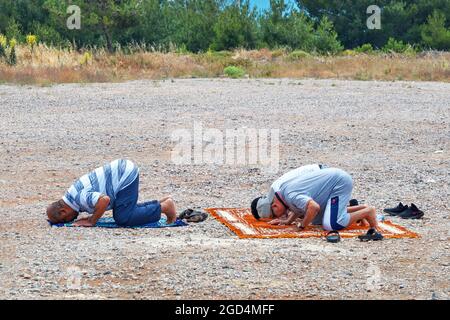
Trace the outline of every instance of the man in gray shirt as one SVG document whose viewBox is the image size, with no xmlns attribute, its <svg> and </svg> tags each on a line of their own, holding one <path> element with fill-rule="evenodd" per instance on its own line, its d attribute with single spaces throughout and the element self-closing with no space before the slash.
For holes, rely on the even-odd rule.
<svg viewBox="0 0 450 320">
<path fill-rule="evenodd" d="M 379 240 L 383 237 L 375 231 L 378 227 L 375 208 L 366 205 L 362 205 L 347 207 L 348 203 L 350 199 L 353 186 L 351 176 L 343 170 L 335 168 L 322 168 L 324 169 L 304 172 L 281 183 L 278 189 L 270 200 L 270 206 L 258 206 L 259 197 L 252 202 L 252 213 L 256 216 L 267 218 L 276 218 L 270 222 L 273 224 L 291 224 L 296 219 L 304 215 L 304 217 L 298 227 L 302 229 L 306 228 L 318 215 L 322 217 L 322 225 L 324 229 L 329 231 L 342 229 L 355 222 L 362 220 L 368 221 L 371 228 L 367 234 L 374 235 L 370 240 Z M 288 216 L 283 220 L 282 216 Z M 292 214 L 287 215 L 288 211 Z"/>
<path fill-rule="evenodd" d="M 258 219 L 263 218 L 267 218 L 271 217 L 271 209 L 270 209 L 275 193 L 279 191 L 281 187 L 281 185 L 287 181 L 306 173 L 315 171 L 320 170 L 327 167 L 326 165 L 318 164 L 309 164 L 291 170 L 287 172 L 273 182 L 270 187 L 267 194 L 263 196 L 256 199 L 256 210 L 252 210 L 252 214 Z M 319 216 L 318 216 L 313 223 L 315 224 L 319 224 L 322 222 L 317 223 Z"/>
</svg>

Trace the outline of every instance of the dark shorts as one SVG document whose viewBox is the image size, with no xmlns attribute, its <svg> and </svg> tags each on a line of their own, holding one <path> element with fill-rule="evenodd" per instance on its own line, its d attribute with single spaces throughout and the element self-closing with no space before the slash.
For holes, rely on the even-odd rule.
<svg viewBox="0 0 450 320">
<path fill-rule="evenodd" d="M 123 226 L 136 226 L 159 221 L 161 217 L 161 206 L 158 200 L 141 203 L 137 203 L 139 194 L 139 175 L 129 186 L 128 186 L 117 194 L 113 209 L 113 216 L 116 223 Z"/>
</svg>

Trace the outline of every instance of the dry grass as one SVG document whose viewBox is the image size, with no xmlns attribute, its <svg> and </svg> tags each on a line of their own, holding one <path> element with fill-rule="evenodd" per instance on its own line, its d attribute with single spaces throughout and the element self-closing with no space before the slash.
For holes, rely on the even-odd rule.
<svg viewBox="0 0 450 320">
<path fill-rule="evenodd" d="M 326 78 L 368 80 L 386 80 L 450 81 L 450 53 L 425 53 L 414 56 L 377 54 L 373 55 L 366 55 L 325 57 L 313 56 L 294 61 L 288 58 L 287 52 L 280 50 L 272 51 L 265 49 L 248 51 L 238 50 L 231 52 L 210 52 L 202 54 L 187 54 L 152 52 L 136 49 L 131 55 L 120 52 L 112 54 L 102 49 L 97 49 L 90 52 L 80 52 L 68 49 L 61 50 L 40 44 L 32 54 L 26 46 L 17 46 L 17 65 L 12 67 L 0 61 L 0 82 L 24 84 L 34 84 L 45 85 L 55 83 L 94 82 L 105 82 L 138 79 L 155 79 L 189 77 L 216 77 L 223 76 L 223 69 L 230 64 L 243 68 L 250 77 L 299 78 Z"/>
</svg>

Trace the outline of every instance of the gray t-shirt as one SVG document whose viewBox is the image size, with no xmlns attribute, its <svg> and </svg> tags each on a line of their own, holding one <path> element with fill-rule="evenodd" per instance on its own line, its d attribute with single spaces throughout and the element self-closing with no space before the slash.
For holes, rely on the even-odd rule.
<svg viewBox="0 0 450 320">
<path fill-rule="evenodd" d="M 320 205 L 320 212 L 314 221 L 316 223 L 318 219 L 322 216 L 328 201 L 331 197 L 332 193 L 338 195 L 340 191 L 348 193 L 349 191 L 351 194 L 351 178 L 348 173 L 340 169 L 334 168 L 327 168 L 321 170 L 310 172 L 293 178 L 284 182 L 280 187 L 279 191 L 291 211 L 303 215 L 305 214 L 308 201 L 312 199 Z"/>
<path fill-rule="evenodd" d="M 272 199 L 269 201 L 272 201 L 274 194 L 280 190 L 282 184 L 299 176 L 303 174 L 309 173 L 314 171 L 321 170 L 319 164 L 310 164 L 312 165 L 307 165 L 299 167 L 295 169 L 291 170 L 284 174 L 273 182 L 269 190 L 267 195 L 269 199 Z"/>
</svg>

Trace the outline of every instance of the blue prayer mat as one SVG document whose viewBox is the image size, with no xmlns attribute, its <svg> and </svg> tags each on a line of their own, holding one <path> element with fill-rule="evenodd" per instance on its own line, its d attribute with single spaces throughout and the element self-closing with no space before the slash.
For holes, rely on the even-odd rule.
<svg viewBox="0 0 450 320">
<path fill-rule="evenodd" d="M 103 217 L 99 219 L 94 227 L 107 228 L 155 228 L 176 227 L 187 226 L 188 224 L 183 221 L 178 219 L 173 223 L 169 225 L 166 223 L 167 219 L 162 217 L 158 222 L 150 223 L 142 225 L 130 227 L 128 226 L 118 226 L 112 217 Z M 52 224 L 49 220 L 49 224 L 54 227 L 77 227 L 72 224 L 75 222 Z"/>
</svg>

